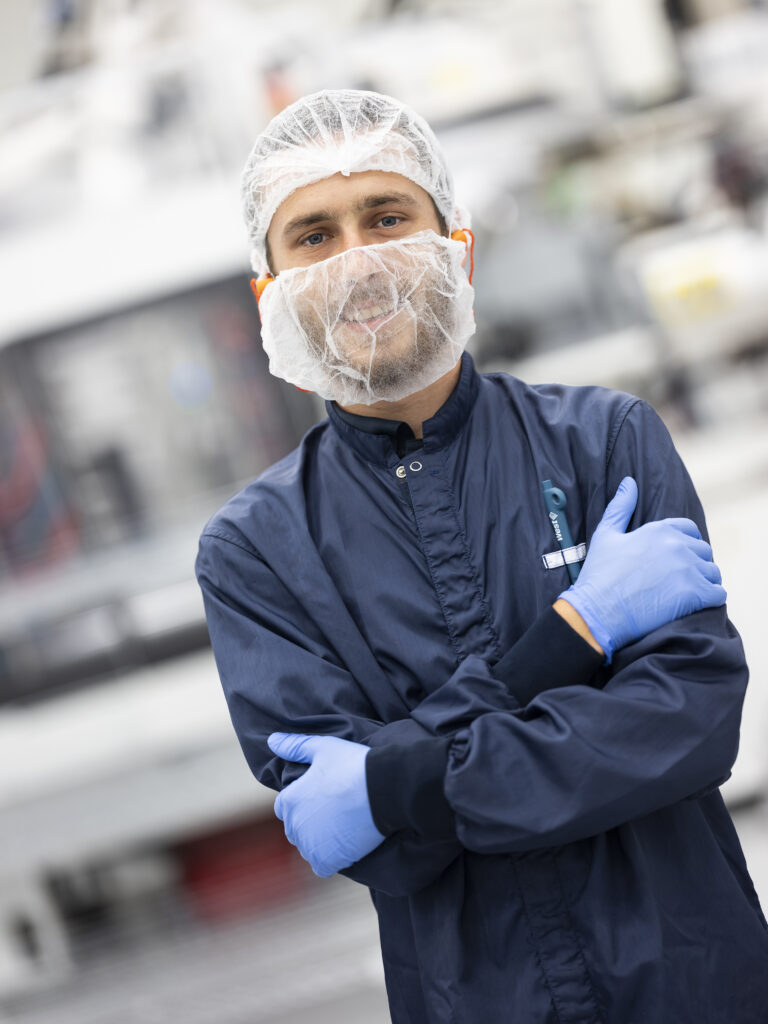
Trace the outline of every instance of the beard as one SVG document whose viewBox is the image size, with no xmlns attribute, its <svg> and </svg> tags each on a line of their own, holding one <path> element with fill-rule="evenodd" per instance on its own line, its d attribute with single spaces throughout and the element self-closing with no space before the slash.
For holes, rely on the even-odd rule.
<svg viewBox="0 0 768 1024">
<path fill-rule="evenodd" d="M 422 268 L 415 279 L 411 267 L 390 274 L 376 273 L 337 292 L 334 298 L 297 303 L 297 320 L 310 351 L 323 364 L 331 378 L 344 378 L 347 403 L 362 402 L 368 404 L 413 384 L 416 391 L 427 372 L 450 349 L 455 325 L 454 304 L 441 285 L 445 278 L 443 267 Z"/>
<path fill-rule="evenodd" d="M 351 249 L 305 268 L 283 270 L 261 299 L 262 339 L 273 374 L 343 405 L 395 401 L 426 387 L 454 367 L 475 327 L 472 311 L 473 291 L 461 266 L 465 252 L 462 244 L 427 231 L 396 241 Z"/>
</svg>

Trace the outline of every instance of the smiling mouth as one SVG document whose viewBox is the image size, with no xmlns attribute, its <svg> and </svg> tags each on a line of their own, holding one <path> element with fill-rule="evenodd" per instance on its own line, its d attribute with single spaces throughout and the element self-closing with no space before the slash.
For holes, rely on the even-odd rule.
<svg viewBox="0 0 768 1024">
<path fill-rule="evenodd" d="M 350 310 L 346 315 L 340 314 L 340 319 L 347 323 L 356 323 L 366 325 L 370 325 L 376 321 L 381 321 L 395 312 L 394 307 L 389 307 L 377 304 L 373 304 L 359 309 Z"/>
</svg>

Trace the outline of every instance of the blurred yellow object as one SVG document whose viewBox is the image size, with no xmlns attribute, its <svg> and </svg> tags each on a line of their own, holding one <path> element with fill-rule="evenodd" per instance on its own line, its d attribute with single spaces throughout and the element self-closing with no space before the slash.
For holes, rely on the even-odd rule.
<svg viewBox="0 0 768 1024">
<path fill-rule="evenodd" d="M 675 326 L 703 321 L 723 314 L 732 306 L 732 300 L 723 278 L 711 261 L 699 255 L 695 259 L 681 261 L 677 266 L 668 266 L 663 269 L 658 268 L 648 274 L 646 282 L 649 298 L 656 313 L 662 322 Z"/>
</svg>

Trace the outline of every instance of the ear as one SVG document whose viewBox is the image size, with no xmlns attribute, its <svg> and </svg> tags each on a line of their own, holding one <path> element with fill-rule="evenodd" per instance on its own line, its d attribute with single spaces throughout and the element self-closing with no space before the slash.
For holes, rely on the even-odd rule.
<svg viewBox="0 0 768 1024">
<path fill-rule="evenodd" d="M 474 270 L 474 233 L 469 229 L 457 229 L 451 233 L 451 239 L 458 241 L 463 242 L 467 248 L 470 261 L 470 268 L 468 276 L 469 283 L 471 284 Z M 465 258 L 462 265 L 466 264 L 466 255 Z"/>
</svg>

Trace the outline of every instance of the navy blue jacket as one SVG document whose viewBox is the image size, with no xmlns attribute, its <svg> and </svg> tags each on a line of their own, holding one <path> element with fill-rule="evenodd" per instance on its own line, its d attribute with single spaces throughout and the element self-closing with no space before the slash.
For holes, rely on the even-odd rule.
<svg viewBox="0 0 768 1024">
<path fill-rule="evenodd" d="M 356 429 L 329 403 L 329 417 L 308 432 L 297 449 L 229 501 L 203 530 L 197 565 L 216 660 L 236 732 L 254 776 L 277 790 L 306 770 L 272 756 L 265 739 L 273 731 L 336 735 L 370 745 L 368 781 L 374 815 L 389 835 L 379 848 L 344 873 L 370 887 L 378 915 L 390 1008 L 395 1024 L 760 1024 L 768 1019 L 768 932 L 736 835 L 718 790 L 734 762 L 747 672 L 741 643 L 722 607 L 682 618 L 617 652 L 610 667 L 601 666 L 550 607 L 569 582 L 566 567 L 547 568 L 541 556 L 557 548 L 541 494 L 542 479 L 565 490 L 574 542 L 588 541 L 623 476 L 636 477 L 640 502 L 629 528 L 666 516 L 689 516 L 706 532 L 701 503 L 663 425 L 651 407 L 632 396 L 600 388 L 533 387 L 505 374 L 479 375 L 465 353 L 456 390 L 424 428 L 423 448 L 399 459 L 390 436 Z"/>
</svg>

